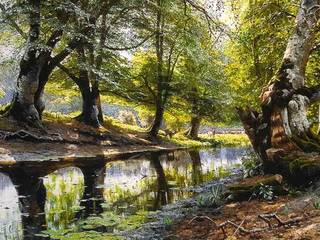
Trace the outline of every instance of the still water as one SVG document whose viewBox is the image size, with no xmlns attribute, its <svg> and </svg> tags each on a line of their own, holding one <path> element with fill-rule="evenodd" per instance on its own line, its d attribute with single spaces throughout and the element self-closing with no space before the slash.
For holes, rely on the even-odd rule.
<svg viewBox="0 0 320 240">
<path fill-rule="evenodd" d="M 45 166 L 27 166 L 12 170 L 0 171 L 0 240 L 10 239 L 78 239 L 85 236 L 89 239 L 103 239 L 107 236 L 115 235 L 121 231 L 134 229 L 147 220 L 147 214 L 160 208 L 164 205 L 192 196 L 192 192 L 187 189 L 215 178 L 226 176 L 229 168 L 241 165 L 241 159 L 249 150 L 242 148 L 220 148 L 211 150 L 189 151 L 178 151 L 167 153 L 151 153 L 129 159 L 82 166 L 62 166 L 58 165 L 49 168 Z"/>
</svg>

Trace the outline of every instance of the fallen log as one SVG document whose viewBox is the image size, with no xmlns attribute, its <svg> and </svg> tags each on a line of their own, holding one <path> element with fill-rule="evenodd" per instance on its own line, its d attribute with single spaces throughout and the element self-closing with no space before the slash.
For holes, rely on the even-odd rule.
<svg viewBox="0 0 320 240">
<path fill-rule="evenodd" d="M 276 175 L 255 176 L 255 177 L 245 179 L 239 182 L 227 185 L 227 187 L 226 196 L 229 201 L 236 201 L 247 200 L 261 188 L 261 186 L 272 186 L 273 188 L 274 193 L 278 194 L 282 194 L 286 192 L 282 184 L 283 180 L 282 176 L 278 174 L 274 174 Z"/>
</svg>

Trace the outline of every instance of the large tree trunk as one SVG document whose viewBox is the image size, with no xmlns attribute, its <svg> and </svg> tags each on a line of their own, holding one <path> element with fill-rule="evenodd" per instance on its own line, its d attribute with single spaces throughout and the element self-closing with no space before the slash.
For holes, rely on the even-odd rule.
<svg viewBox="0 0 320 240">
<path fill-rule="evenodd" d="M 80 115 L 76 118 L 79 121 L 91 126 L 95 127 L 99 127 L 100 125 L 98 117 L 98 109 L 96 105 L 95 104 L 95 97 L 90 86 L 90 83 L 87 71 L 82 71 L 84 72 L 80 73 L 80 77 L 78 83 L 79 88 L 81 93 L 83 103 L 82 104 L 82 111 Z"/>
<path fill-rule="evenodd" d="M 29 0 L 30 12 L 29 18 L 30 26 L 28 39 L 27 44 L 26 51 L 20 63 L 20 72 L 17 81 L 17 85 L 14 97 L 10 108 L 8 114 L 13 117 L 17 120 L 25 122 L 33 126 L 42 127 L 39 114 L 35 106 L 34 97 L 39 85 L 39 75 L 41 68 L 41 66 L 37 58 L 37 50 L 35 46 L 36 43 L 39 38 L 40 30 L 40 0 Z"/>
<path fill-rule="evenodd" d="M 309 122 L 307 118 L 307 109 L 314 97 L 316 88 L 305 88 L 305 71 L 310 52 L 312 48 L 315 35 L 315 28 L 319 19 L 319 1 L 313 0 L 302 0 L 300 8 L 297 16 L 295 29 L 288 42 L 281 66 L 269 85 L 263 89 L 261 97 L 262 114 L 250 109 L 238 109 L 239 116 L 244 124 L 246 132 L 250 139 L 255 150 L 259 155 L 263 161 L 266 170 L 275 172 L 284 171 L 285 174 L 291 175 L 295 174 L 289 166 L 288 156 L 298 152 L 315 151 L 320 151 L 320 146 L 317 137 L 311 132 Z M 303 174 L 308 175 L 310 169 L 306 166 Z"/>
</svg>

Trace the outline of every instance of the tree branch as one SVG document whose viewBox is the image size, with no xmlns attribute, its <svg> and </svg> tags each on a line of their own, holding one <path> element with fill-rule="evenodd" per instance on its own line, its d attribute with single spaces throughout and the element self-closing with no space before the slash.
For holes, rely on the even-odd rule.
<svg viewBox="0 0 320 240">
<path fill-rule="evenodd" d="M 6 12 L 5 6 L 1 3 L 0 4 L 0 8 L 2 12 L 6 17 L 8 21 L 10 26 L 14 28 L 26 41 L 28 37 L 27 35 L 18 25 Z"/>
<path fill-rule="evenodd" d="M 104 49 L 105 48 L 109 50 L 113 50 L 124 51 L 133 49 L 137 48 L 142 45 L 155 35 L 155 33 L 152 33 L 152 34 L 148 36 L 140 42 L 137 44 L 133 46 L 127 47 L 113 47 L 104 45 Z"/>
<path fill-rule="evenodd" d="M 79 85 L 80 81 L 80 79 L 73 74 L 70 70 L 71 69 L 69 69 L 63 65 L 59 63 L 57 66 L 71 79 L 78 85 Z"/>
</svg>

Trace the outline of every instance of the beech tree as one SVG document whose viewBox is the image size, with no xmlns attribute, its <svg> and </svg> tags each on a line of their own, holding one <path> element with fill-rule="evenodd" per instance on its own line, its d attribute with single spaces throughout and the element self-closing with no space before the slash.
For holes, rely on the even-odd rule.
<svg viewBox="0 0 320 240">
<path fill-rule="evenodd" d="M 238 113 L 244 125 L 246 132 L 250 139 L 255 150 L 262 159 L 267 171 L 282 172 L 288 176 L 294 176 L 299 175 L 300 181 L 316 176 L 319 172 L 319 159 L 311 154 L 307 154 L 307 152 L 317 152 L 320 150 L 319 137 L 315 135 L 310 126 L 307 116 L 307 110 L 309 106 L 316 102 L 319 98 L 319 86 L 310 87 L 306 87 L 305 82 L 305 73 L 309 57 L 313 48 L 319 20 L 319 1 L 315 0 L 302 0 L 299 9 L 296 19 L 294 30 L 288 41 L 282 62 L 277 72 L 268 85 L 262 89 L 262 92 L 260 97 L 262 112 L 260 113 L 251 109 L 245 109 L 239 108 Z"/>
<path fill-rule="evenodd" d="M 77 11 L 79 9 L 74 3 L 70 2 L 65 3 L 58 1 L 48 1 L 45 4 L 39 0 L 30 0 L 25 3 L 16 2 L 18 4 L 8 7 L 13 9 L 22 4 L 27 4 L 28 8 L 23 8 L 28 18 L 28 23 L 29 29 L 28 34 L 25 34 L 22 28 L 13 19 L 13 15 L 6 14 L 6 19 L 12 27 L 16 29 L 22 36 L 26 38 L 25 49 L 25 53 L 20 62 L 20 72 L 18 76 L 16 90 L 12 102 L 4 115 L 10 116 L 19 121 L 24 122 L 36 127 L 43 128 L 41 121 L 42 113 L 45 107 L 43 98 L 44 88 L 51 74 L 55 68 L 59 66 L 62 61 L 67 58 L 72 51 L 85 42 L 85 40 L 81 35 L 71 34 L 75 29 L 70 28 L 66 31 L 67 27 L 71 21 L 78 18 Z M 88 20 L 82 27 L 80 31 L 86 32 L 91 30 L 91 26 Z M 64 47 L 52 57 L 52 55 L 57 49 L 57 44 L 62 41 L 66 41 Z M 47 32 L 42 34 L 41 30 L 49 31 L 49 37 L 46 39 Z M 4 5 L 0 5 L 3 12 L 7 11 Z M 45 12 L 47 14 L 45 19 L 41 14 Z M 52 24 L 55 20 L 57 24 Z M 67 36 L 63 36 L 65 32 Z"/>
</svg>

